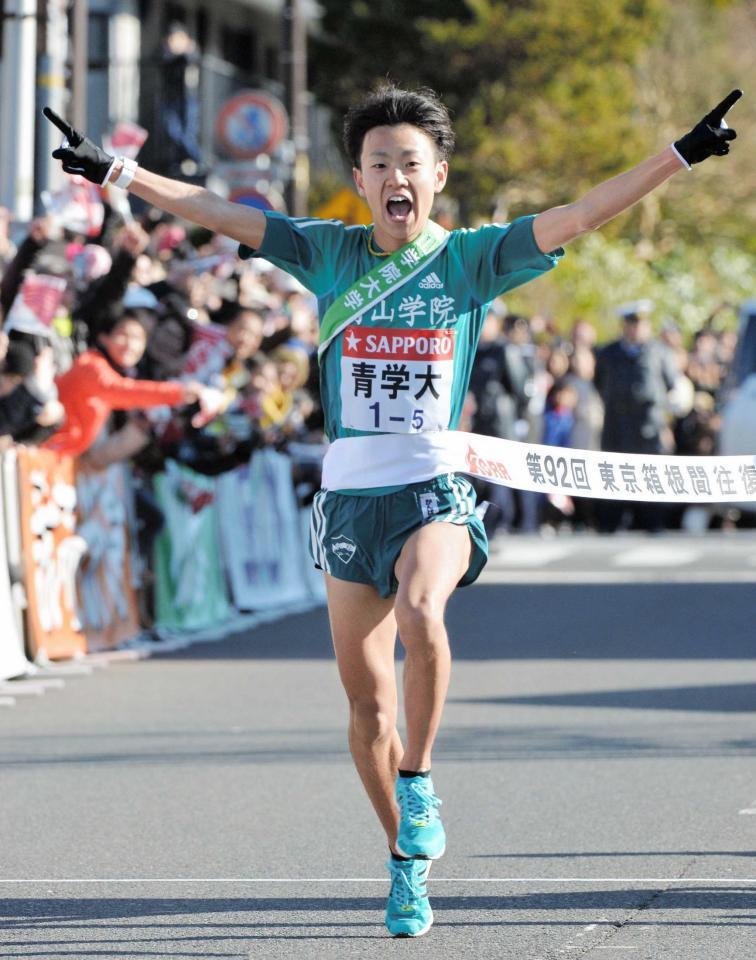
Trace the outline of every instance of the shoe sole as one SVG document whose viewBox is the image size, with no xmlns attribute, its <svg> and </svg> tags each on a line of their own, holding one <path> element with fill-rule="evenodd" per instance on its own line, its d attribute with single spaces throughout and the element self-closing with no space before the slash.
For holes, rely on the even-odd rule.
<svg viewBox="0 0 756 960">
<path fill-rule="evenodd" d="M 433 924 L 433 920 L 431 920 L 426 927 L 417 933 L 413 934 L 403 933 L 391 935 L 392 939 L 412 939 L 420 937 L 426 934 L 431 928 Z"/>
<path fill-rule="evenodd" d="M 425 935 L 432 927 L 434 920 L 433 914 L 431 914 L 430 920 L 424 928 L 417 933 L 413 934 L 405 933 L 391 934 L 391 939 L 413 939 Z"/>
<path fill-rule="evenodd" d="M 395 844 L 396 851 L 398 855 L 407 859 L 417 859 L 433 861 L 440 859 L 445 853 L 446 844 L 439 853 L 433 856 L 429 856 L 424 854 L 412 854 L 404 852 L 399 846 L 398 844 Z"/>
</svg>

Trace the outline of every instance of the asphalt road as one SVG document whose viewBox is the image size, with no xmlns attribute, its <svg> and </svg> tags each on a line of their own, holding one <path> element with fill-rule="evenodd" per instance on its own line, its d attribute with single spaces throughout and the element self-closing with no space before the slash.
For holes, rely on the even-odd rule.
<svg viewBox="0 0 756 960">
<path fill-rule="evenodd" d="M 19 696 L 14 707 L 0 711 L 0 957 L 380 958 L 398 956 L 523 960 L 624 957 L 634 960 L 751 959 L 756 925 L 756 724 L 754 582 L 690 582 L 658 574 L 651 583 L 540 577 L 552 560 L 535 565 L 535 582 L 507 582 L 514 566 L 495 562 L 487 582 L 454 596 L 448 618 L 455 655 L 453 682 L 433 772 L 450 840 L 446 857 L 432 868 L 430 888 L 437 924 L 421 941 L 391 941 L 381 925 L 386 892 L 384 843 L 351 765 L 344 737 L 345 705 L 332 662 L 325 613 L 318 609 L 223 640 L 71 677 L 39 696 Z M 567 557 L 566 572 L 582 565 Z"/>
</svg>

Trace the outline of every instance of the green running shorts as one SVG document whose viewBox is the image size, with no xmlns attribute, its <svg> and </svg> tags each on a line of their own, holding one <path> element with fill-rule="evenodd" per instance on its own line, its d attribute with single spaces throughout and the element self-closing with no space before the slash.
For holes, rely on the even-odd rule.
<svg viewBox="0 0 756 960">
<path fill-rule="evenodd" d="M 374 586 L 382 598 L 387 598 L 399 588 L 394 567 L 403 546 L 412 533 L 428 522 L 445 522 L 468 526 L 472 546 L 470 565 L 459 585 L 464 586 L 475 581 L 485 565 L 488 555 L 488 543 L 483 523 L 475 508 L 475 493 L 467 478 L 453 474 L 446 474 L 432 479 L 409 485 L 400 491 L 378 495 L 354 495 L 322 490 L 317 493 L 313 502 L 310 533 L 310 553 L 316 566 L 338 579 Z"/>
</svg>

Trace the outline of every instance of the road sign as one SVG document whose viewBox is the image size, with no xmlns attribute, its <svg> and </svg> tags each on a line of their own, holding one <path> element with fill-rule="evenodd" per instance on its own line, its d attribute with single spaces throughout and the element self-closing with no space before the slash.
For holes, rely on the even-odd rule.
<svg viewBox="0 0 756 960">
<path fill-rule="evenodd" d="M 217 138 L 223 149 L 229 156 L 239 159 L 251 159 L 262 153 L 271 153 L 281 142 L 288 132 L 288 118 L 285 108 L 276 98 L 267 93 L 259 91 L 242 91 L 224 103 L 219 114 L 216 127 Z"/>
<path fill-rule="evenodd" d="M 230 194 L 228 199 L 234 202 L 264 210 L 273 210 L 274 207 L 269 198 L 260 192 L 253 189 L 241 189 Z"/>
</svg>

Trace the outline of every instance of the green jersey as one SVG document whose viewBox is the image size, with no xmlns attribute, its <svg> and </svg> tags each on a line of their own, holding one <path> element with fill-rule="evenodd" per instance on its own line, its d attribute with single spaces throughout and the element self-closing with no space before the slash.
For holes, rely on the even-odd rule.
<svg viewBox="0 0 756 960">
<path fill-rule="evenodd" d="M 482 324 L 491 300 L 553 268 L 564 252 L 560 249 L 546 255 L 539 250 L 533 237 L 533 216 L 519 218 L 511 223 L 452 231 L 426 266 L 368 311 L 360 310 L 359 281 L 364 278 L 365 296 L 369 298 L 370 271 L 381 270 L 382 259 L 368 252 L 369 227 L 347 226 L 336 220 L 296 219 L 268 212 L 266 231 L 259 250 L 241 245 L 240 257 L 263 257 L 292 275 L 317 296 L 321 320 L 335 299 L 357 283 L 351 294 L 357 318 L 335 337 L 323 356 L 321 368 L 321 396 L 328 439 L 379 433 L 409 433 L 455 429 L 459 422 Z"/>
</svg>

